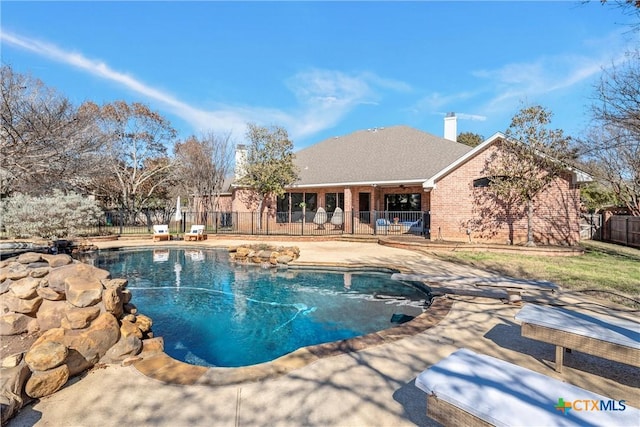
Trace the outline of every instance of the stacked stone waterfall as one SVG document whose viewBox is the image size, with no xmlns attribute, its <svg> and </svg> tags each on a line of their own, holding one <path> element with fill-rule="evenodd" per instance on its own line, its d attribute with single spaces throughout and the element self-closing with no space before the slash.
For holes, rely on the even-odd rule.
<svg viewBox="0 0 640 427">
<path fill-rule="evenodd" d="M 35 253 L 26 253 L 0 263 L 0 336 L 20 335 L 26 333 L 39 333 L 39 337 L 25 354 L 9 355 L 2 360 L 0 380 L 0 399 L 3 423 L 23 405 L 24 393 L 31 398 L 39 398 L 56 392 L 72 377 L 100 363 L 111 364 L 136 360 L 143 347 L 143 340 L 152 337 L 150 317 L 139 314 L 132 302 L 126 279 L 111 279 L 109 272 L 74 260 L 68 255 L 50 255 Z"/>
<path fill-rule="evenodd" d="M 296 260 L 300 255 L 300 251 L 298 247 L 272 247 L 268 245 L 261 244 L 257 245 L 242 245 L 230 250 L 230 259 L 235 262 L 242 263 L 250 263 L 259 264 L 266 268 L 279 266 L 286 266 L 292 261 Z"/>
</svg>

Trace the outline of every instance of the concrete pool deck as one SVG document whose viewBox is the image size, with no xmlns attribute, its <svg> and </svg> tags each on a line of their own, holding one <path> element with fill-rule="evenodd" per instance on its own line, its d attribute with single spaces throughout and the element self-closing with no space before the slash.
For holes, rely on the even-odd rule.
<svg viewBox="0 0 640 427">
<path fill-rule="evenodd" d="M 426 395 L 412 384 L 419 373 L 456 350 L 463 347 L 519 365 L 617 400 L 626 400 L 629 406 L 640 407 L 640 371 L 629 366 L 576 352 L 566 356 L 564 373 L 558 375 L 553 368 L 555 346 L 520 337 L 520 325 L 513 318 L 520 308 L 493 298 L 460 296 L 450 296 L 452 308 L 436 325 L 420 333 L 390 342 L 382 342 L 358 351 L 314 359 L 311 363 L 295 367 L 284 374 L 259 381 L 214 386 L 201 384 L 185 385 L 166 384 L 143 374 L 134 367 L 109 366 L 92 370 L 81 379 L 73 381 L 57 393 L 24 408 L 8 425 L 13 426 L 95 426 L 148 425 L 181 426 L 302 426 L 428 426 L 437 424 L 426 417 Z M 299 246 L 301 253 L 298 263 L 308 265 L 338 265 L 394 267 L 406 272 L 460 281 L 483 278 L 494 283 L 513 283 L 513 279 L 500 277 L 484 271 L 444 262 L 412 251 L 382 246 L 371 242 L 272 240 L 267 243 Z M 565 304 L 571 308 L 633 319 L 631 312 L 610 303 L 567 292 L 558 294 L 525 295 L 525 299 L 546 303 Z M 151 246 L 186 246 L 186 241 L 154 243 L 148 239 L 143 241 L 96 242 L 99 248 Z M 187 244 L 191 247 L 226 247 L 258 242 L 257 240 L 215 239 Z"/>
</svg>

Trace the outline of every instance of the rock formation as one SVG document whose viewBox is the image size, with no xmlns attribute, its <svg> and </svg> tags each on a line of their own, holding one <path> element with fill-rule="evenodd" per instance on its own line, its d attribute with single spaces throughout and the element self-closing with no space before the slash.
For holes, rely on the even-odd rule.
<svg viewBox="0 0 640 427">
<path fill-rule="evenodd" d="M 262 244 L 256 245 L 242 245 L 230 250 L 230 257 L 231 261 L 241 263 L 252 263 L 259 264 L 265 267 L 275 267 L 279 265 L 287 265 L 292 261 L 296 260 L 300 256 L 300 251 L 298 247 L 273 247 Z"/>
<path fill-rule="evenodd" d="M 111 279 L 109 272 L 74 260 L 67 254 L 51 255 L 28 252 L 13 258 L 0 262 L 0 336 L 20 335 L 26 333 L 38 333 L 39 337 L 25 354 L 2 355 L 0 371 L 0 392 L 1 420 L 3 424 L 21 407 L 26 399 L 43 397 L 52 394 L 64 386 L 68 379 L 100 363 L 122 363 L 139 354 L 143 347 L 143 340 L 153 337 L 151 318 L 137 313 L 137 308 L 131 302 L 131 294 L 126 288 L 128 282 L 124 279 Z"/>
</svg>

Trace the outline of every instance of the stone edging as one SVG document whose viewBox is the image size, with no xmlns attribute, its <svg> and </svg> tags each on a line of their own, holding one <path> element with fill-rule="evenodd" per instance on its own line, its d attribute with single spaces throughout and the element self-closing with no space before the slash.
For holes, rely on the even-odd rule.
<svg viewBox="0 0 640 427">
<path fill-rule="evenodd" d="M 576 256 L 584 254 L 584 249 L 573 247 L 555 247 L 543 246 L 531 247 L 512 245 L 514 246 L 491 244 L 479 244 L 456 242 L 419 242 L 404 240 L 385 238 L 380 238 L 377 244 L 396 248 L 424 252 L 437 252 L 441 251 L 452 252 L 489 252 L 528 255 L 553 256 Z"/>
<path fill-rule="evenodd" d="M 203 385 L 216 386 L 258 381 L 283 375 L 312 363 L 320 359 L 357 351 L 398 340 L 418 334 L 436 325 L 448 314 L 452 307 L 454 301 L 444 298 L 439 298 L 434 300 L 432 304 L 426 311 L 410 321 L 392 328 L 345 340 L 305 347 L 283 356 L 272 361 L 245 367 L 223 368 L 214 367 L 210 368 L 190 364 L 176 360 L 164 353 L 160 352 L 147 356 L 141 354 L 143 359 L 134 363 L 133 367 L 146 376 L 164 383 L 182 385 Z"/>
</svg>

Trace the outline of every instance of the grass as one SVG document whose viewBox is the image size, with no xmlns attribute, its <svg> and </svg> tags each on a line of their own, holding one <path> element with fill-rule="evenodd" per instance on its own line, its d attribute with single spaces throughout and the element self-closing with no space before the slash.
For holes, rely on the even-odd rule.
<svg viewBox="0 0 640 427">
<path fill-rule="evenodd" d="M 584 255 L 565 257 L 535 256 L 486 252 L 441 252 L 433 254 L 440 259 L 465 264 L 506 275 L 521 278 L 551 281 L 568 290 L 577 290 L 587 292 L 628 305 L 640 307 L 640 250 L 596 241 L 585 241 L 581 243 L 585 251 Z M 621 294 L 622 298 L 616 296 Z"/>
</svg>

